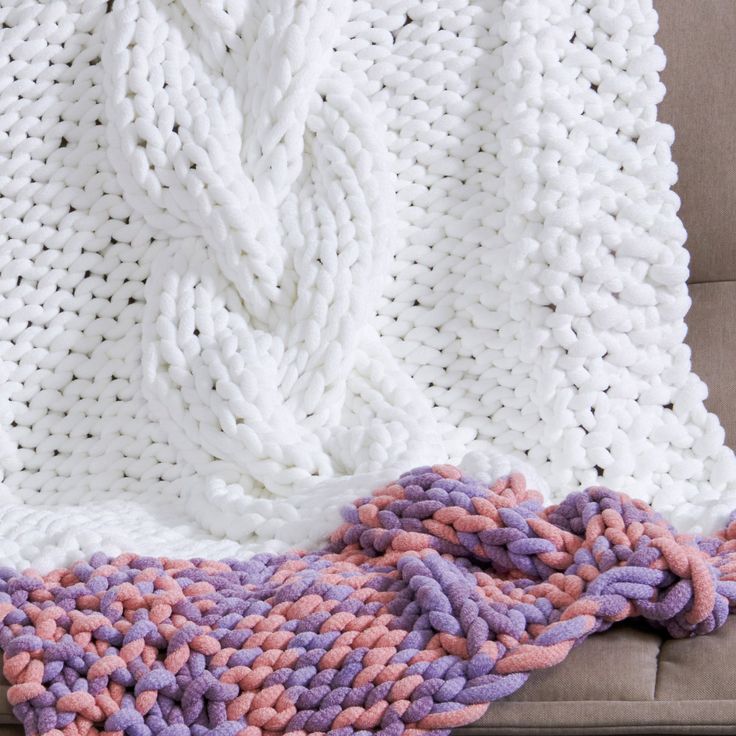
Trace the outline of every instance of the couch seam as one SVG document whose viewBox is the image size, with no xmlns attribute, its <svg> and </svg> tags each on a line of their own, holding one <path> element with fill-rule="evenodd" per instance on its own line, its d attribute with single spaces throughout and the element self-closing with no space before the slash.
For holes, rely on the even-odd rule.
<svg viewBox="0 0 736 736">
<path fill-rule="evenodd" d="M 736 282 L 736 278 L 731 279 L 721 279 L 711 280 L 687 281 L 687 287 L 706 285 L 731 284 Z"/>
<path fill-rule="evenodd" d="M 658 701 L 658 692 L 660 681 L 660 671 L 661 673 L 660 660 L 662 650 L 666 640 L 664 639 L 659 639 L 657 646 L 657 651 L 655 657 L 655 672 L 654 685 L 652 695 L 652 701 Z"/>
<path fill-rule="evenodd" d="M 518 701 L 504 701 L 506 700 L 493 701 L 488 705 L 492 709 L 495 703 L 513 704 L 515 706 L 519 706 L 531 704 L 536 705 L 553 705 L 562 704 L 575 705 L 592 703 L 605 704 L 619 704 L 642 703 L 650 704 L 656 701 L 645 699 L 635 700 L 627 699 L 594 699 L 590 700 L 540 700 Z M 664 699 L 655 702 L 668 703 L 687 704 L 695 703 L 699 704 L 706 703 L 732 703 L 736 702 L 736 698 L 723 698 L 691 699 L 673 698 L 671 699 Z M 457 728 L 467 728 L 471 726 L 463 726 Z"/>
</svg>

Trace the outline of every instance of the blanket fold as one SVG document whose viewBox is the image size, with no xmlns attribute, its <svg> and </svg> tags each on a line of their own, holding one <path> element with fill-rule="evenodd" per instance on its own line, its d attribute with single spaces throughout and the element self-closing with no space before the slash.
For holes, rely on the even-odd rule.
<svg viewBox="0 0 736 736">
<path fill-rule="evenodd" d="M 643 502 L 598 486 L 568 495 L 560 504 L 543 507 L 541 495 L 515 473 L 487 487 L 451 465 L 416 468 L 343 511 L 345 520 L 322 551 L 257 555 L 245 561 L 94 555 L 90 560 L 50 573 L 0 571 L 0 641 L 12 708 L 30 736 L 93 734 L 143 736 L 259 736 L 278 733 L 342 736 L 441 733 L 476 720 L 492 702 L 520 688 L 532 670 L 553 666 L 588 636 L 629 617 L 641 616 L 678 638 L 711 632 L 723 624 L 736 600 L 736 519 L 714 537 L 680 534 Z"/>
</svg>

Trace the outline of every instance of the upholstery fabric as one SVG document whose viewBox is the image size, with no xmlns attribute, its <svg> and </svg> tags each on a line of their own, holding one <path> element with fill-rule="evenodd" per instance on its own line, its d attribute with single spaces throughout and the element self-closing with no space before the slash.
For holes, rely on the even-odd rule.
<svg viewBox="0 0 736 736">
<path fill-rule="evenodd" d="M 667 63 L 661 77 L 668 91 L 658 109 L 659 120 L 673 125 L 675 133 L 672 155 L 679 168 L 675 190 L 683 201 L 679 213 L 688 234 L 687 247 L 691 255 L 690 283 L 736 279 L 736 207 L 733 200 L 736 187 L 736 138 L 733 133 L 736 102 L 736 56 L 733 52 L 733 40 L 736 35 L 736 3 L 730 0 L 654 0 L 660 18 L 657 40 L 665 52 Z"/>
<path fill-rule="evenodd" d="M 688 233 L 687 248 L 690 253 L 690 293 L 692 305 L 686 319 L 688 326 L 687 342 L 692 348 L 693 371 L 710 387 L 706 407 L 719 416 L 726 433 L 726 440 L 732 447 L 736 439 L 736 382 L 732 365 L 736 351 L 736 321 L 727 317 L 736 313 L 736 214 L 733 193 L 736 189 L 736 139 L 733 134 L 736 99 L 736 56 L 732 52 L 732 40 L 736 34 L 736 4 L 730 0 L 654 0 L 660 18 L 657 39 L 668 59 L 661 77 L 668 91 L 659 107 L 659 119 L 674 126 L 673 157 L 678 166 L 678 179 L 675 189 L 683 202 L 679 213 Z"/>
<path fill-rule="evenodd" d="M 710 411 L 717 413 L 726 432 L 726 441 L 732 445 L 736 442 L 736 371 L 734 365 L 736 358 L 736 281 L 715 281 L 690 285 L 692 305 L 687 317 L 688 331 L 687 341 L 692 348 L 693 369 L 709 387 L 709 395 L 705 402 Z"/>
</svg>

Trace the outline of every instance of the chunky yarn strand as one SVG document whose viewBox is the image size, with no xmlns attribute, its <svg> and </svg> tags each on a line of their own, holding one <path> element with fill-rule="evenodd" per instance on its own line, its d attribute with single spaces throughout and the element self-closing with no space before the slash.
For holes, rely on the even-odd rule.
<svg viewBox="0 0 736 736">
<path fill-rule="evenodd" d="M 94 555 L 90 560 L 49 574 L 0 572 L 0 638 L 11 705 L 30 736 L 132 735 L 137 736 L 265 736 L 272 733 L 299 736 L 415 736 L 426 731 L 441 734 L 477 719 L 491 702 L 518 690 L 532 671 L 557 664 L 586 637 L 628 617 L 641 616 L 677 638 L 708 633 L 722 625 L 736 602 L 736 520 L 712 538 L 680 534 L 642 501 L 599 487 L 569 495 L 562 503 L 544 508 L 540 493 L 527 489 L 523 475 L 510 475 L 488 487 L 449 465 L 416 468 L 344 510 L 345 523 L 332 534 L 329 546 L 317 553 L 261 554 L 244 561 Z"/>
</svg>

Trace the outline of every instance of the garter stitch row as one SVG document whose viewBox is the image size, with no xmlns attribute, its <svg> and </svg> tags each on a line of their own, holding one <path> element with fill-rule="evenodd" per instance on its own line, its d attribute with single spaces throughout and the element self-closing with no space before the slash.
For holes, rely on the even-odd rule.
<svg viewBox="0 0 736 736">
<path fill-rule="evenodd" d="M 522 475 L 506 477 L 489 488 L 465 476 L 454 466 L 417 467 L 345 511 L 345 521 L 322 552 L 258 555 L 247 561 L 94 556 L 91 560 L 45 575 L 0 573 L 0 638 L 11 705 L 30 736 L 262 736 L 285 733 L 294 736 L 415 736 L 424 732 L 448 733 L 451 728 L 475 721 L 491 702 L 520 688 L 531 671 L 557 664 L 586 637 L 628 617 L 641 616 L 677 637 L 708 633 L 723 624 L 736 600 L 736 520 L 714 538 L 680 535 L 645 503 L 600 487 L 571 494 L 561 504 L 543 508 L 539 493 L 527 489 Z"/>
</svg>

